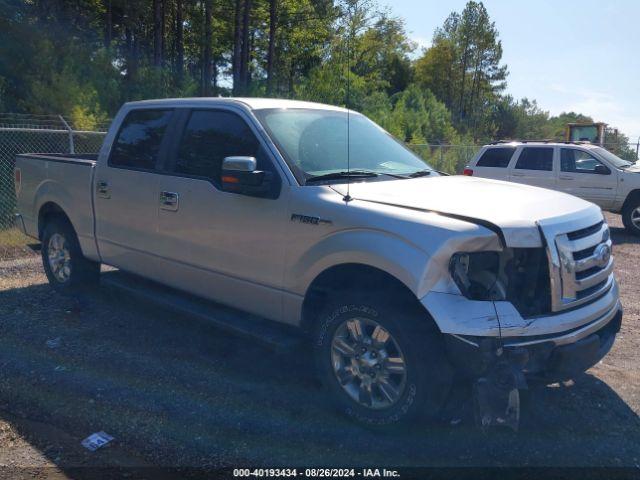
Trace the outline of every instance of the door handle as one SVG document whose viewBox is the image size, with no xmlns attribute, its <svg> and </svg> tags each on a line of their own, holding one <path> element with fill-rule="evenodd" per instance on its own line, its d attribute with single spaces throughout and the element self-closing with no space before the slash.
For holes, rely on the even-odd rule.
<svg viewBox="0 0 640 480">
<path fill-rule="evenodd" d="M 523 177 L 526 175 L 524 174 L 516 173 L 512 173 L 512 176 L 515 177 Z"/>
<path fill-rule="evenodd" d="M 160 194 L 160 208 L 164 210 L 173 211 L 177 211 L 179 203 L 179 194 L 175 192 L 162 191 Z"/>
<path fill-rule="evenodd" d="M 110 192 L 108 182 L 104 181 L 98 181 L 96 184 L 96 188 L 97 194 L 99 197 L 107 199 L 110 198 Z"/>
<path fill-rule="evenodd" d="M 573 178 L 571 177 L 563 176 L 558 177 L 562 180 L 573 180 Z"/>
</svg>

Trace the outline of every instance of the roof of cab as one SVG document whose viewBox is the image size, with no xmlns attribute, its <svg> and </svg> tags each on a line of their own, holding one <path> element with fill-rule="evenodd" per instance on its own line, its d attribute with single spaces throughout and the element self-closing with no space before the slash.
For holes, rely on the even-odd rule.
<svg viewBox="0 0 640 480">
<path fill-rule="evenodd" d="M 557 141 L 533 140 L 529 141 L 523 140 L 515 140 L 511 141 L 503 140 L 484 145 L 484 147 L 496 148 L 497 147 L 512 147 L 521 145 L 536 146 L 566 146 L 570 145 L 583 147 L 589 149 L 598 147 L 599 145 L 584 141 Z"/>
<path fill-rule="evenodd" d="M 137 107 L 138 106 L 155 106 L 188 107 L 211 107 L 217 105 L 242 104 L 252 110 L 292 108 L 318 109 L 340 111 L 348 111 L 340 107 L 318 103 L 284 99 L 266 98 L 224 97 L 194 97 L 192 98 L 179 98 L 157 99 L 130 102 L 126 105 Z"/>
</svg>

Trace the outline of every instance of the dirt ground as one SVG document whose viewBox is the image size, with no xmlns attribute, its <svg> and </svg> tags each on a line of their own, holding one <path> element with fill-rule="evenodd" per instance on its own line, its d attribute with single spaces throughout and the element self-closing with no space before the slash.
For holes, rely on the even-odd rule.
<svg viewBox="0 0 640 480">
<path fill-rule="evenodd" d="M 0 261 L 0 465 L 38 476 L 70 477 L 75 467 L 112 466 L 186 466 L 195 467 L 260 465 L 399 466 L 531 466 L 629 467 L 640 468 L 640 239 L 625 234 L 618 216 L 610 215 L 617 277 L 620 283 L 625 313 L 622 329 L 612 351 L 603 361 L 573 382 L 532 390 L 525 394 L 520 432 L 493 431 L 485 435 L 474 428 L 468 407 L 433 424 L 418 424 L 400 431 L 374 431 L 357 426 L 328 409 L 312 373 L 311 363 L 305 350 L 277 354 L 252 342 L 226 334 L 205 323 L 134 302 L 106 288 L 78 299 L 60 298 L 48 286 L 37 255 L 12 246 L 13 258 Z M 80 445 L 81 439 L 101 429 L 115 437 L 112 444 L 92 454 Z"/>
</svg>

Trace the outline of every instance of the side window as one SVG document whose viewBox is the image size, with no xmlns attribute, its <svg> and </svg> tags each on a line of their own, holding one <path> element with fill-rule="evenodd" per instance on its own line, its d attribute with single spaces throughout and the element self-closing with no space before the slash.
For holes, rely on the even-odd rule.
<svg viewBox="0 0 640 480">
<path fill-rule="evenodd" d="M 553 148 L 547 147 L 525 147 L 521 152 L 516 165 L 516 169 L 547 171 L 553 171 Z"/>
<path fill-rule="evenodd" d="M 506 168 L 508 165 L 512 156 L 515 151 L 515 147 L 501 147 L 499 148 L 489 148 L 481 156 L 476 165 L 480 167 L 489 167 Z"/>
<path fill-rule="evenodd" d="M 173 110 L 133 110 L 125 118 L 113 145 L 109 164 L 113 166 L 138 169 L 153 170 L 156 165 L 165 131 L 171 119 Z"/>
<path fill-rule="evenodd" d="M 593 174 L 597 173 L 601 174 L 610 170 L 597 159 L 587 152 L 580 150 L 568 148 L 561 148 L 561 172 L 580 173 L 588 173 Z M 600 167 L 597 172 L 598 165 Z"/>
<path fill-rule="evenodd" d="M 220 179 L 222 162 L 225 157 L 232 156 L 255 156 L 258 162 L 257 169 L 262 170 L 268 169 L 268 163 L 260 151 L 260 144 L 247 124 L 236 114 L 224 111 L 202 110 L 192 112 L 183 133 L 177 155 L 174 172 L 182 174 L 205 177 L 218 183 Z"/>
</svg>

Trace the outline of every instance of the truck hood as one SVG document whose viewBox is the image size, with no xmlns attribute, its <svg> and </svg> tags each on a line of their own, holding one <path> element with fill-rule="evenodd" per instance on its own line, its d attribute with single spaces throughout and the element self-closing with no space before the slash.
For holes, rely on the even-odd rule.
<svg viewBox="0 0 640 480">
<path fill-rule="evenodd" d="M 546 189 L 514 183 L 463 176 L 439 176 L 402 180 L 352 183 L 349 187 L 349 194 L 356 201 L 365 201 L 429 212 L 443 214 L 488 227 L 500 235 L 507 247 L 538 247 L 543 244 L 538 227 L 548 224 L 570 223 L 574 224 L 584 218 L 602 217 L 599 206 L 570 195 Z M 346 194 L 347 184 L 333 185 L 337 193 Z"/>
</svg>

